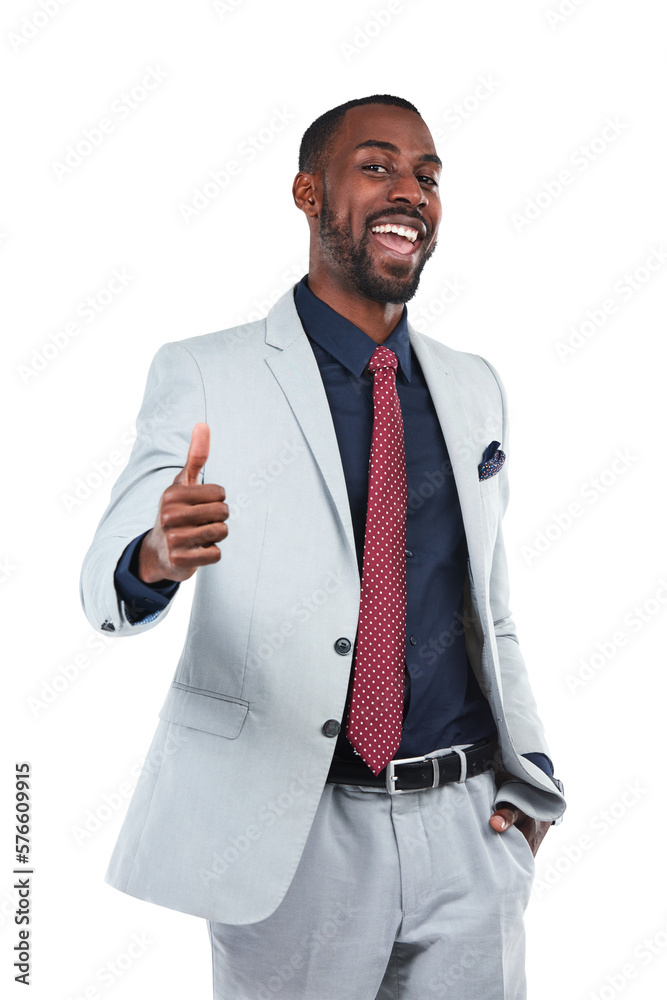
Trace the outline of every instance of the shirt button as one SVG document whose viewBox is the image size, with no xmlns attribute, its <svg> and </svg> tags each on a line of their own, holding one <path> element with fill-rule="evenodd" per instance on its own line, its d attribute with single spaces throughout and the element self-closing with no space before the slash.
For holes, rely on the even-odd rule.
<svg viewBox="0 0 667 1000">
<path fill-rule="evenodd" d="M 417 640 L 415 636 L 413 635 L 412 634 L 409 638 L 410 644 L 415 645 L 417 644 Z"/>
<path fill-rule="evenodd" d="M 337 653 L 344 655 L 350 652 L 352 645 L 349 639 L 345 637 L 339 637 L 334 644 L 334 647 Z"/>
<path fill-rule="evenodd" d="M 341 724 L 337 720 L 331 719 L 325 722 L 322 728 L 322 731 L 325 736 L 332 738 L 338 736 L 341 730 Z"/>
<path fill-rule="evenodd" d="M 406 550 L 406 558 L 411 558 L 413 555 L 412 551 L 408 550 Z"/>
</svg>

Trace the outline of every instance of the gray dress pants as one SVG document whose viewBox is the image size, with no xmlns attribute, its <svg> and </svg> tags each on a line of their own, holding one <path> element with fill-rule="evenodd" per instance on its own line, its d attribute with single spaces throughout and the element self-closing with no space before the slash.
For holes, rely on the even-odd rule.
<svg viewBox="0 0 667 1000">
<path fill-rule="evenodd" d="M 499 834 L 488 825 L 495 794 L 494 772 L 486 772 L 462 782 L 393 796 L 381 789 L 327 783 L 299 865 L 284 900 L 269 918 L 249 926 L 207 922 L 212 946 L 214 1000 L 526 1000 L 523 916 L 534 877 L 534 857 L 522 833 L 515 826 Z"/>
</svg>

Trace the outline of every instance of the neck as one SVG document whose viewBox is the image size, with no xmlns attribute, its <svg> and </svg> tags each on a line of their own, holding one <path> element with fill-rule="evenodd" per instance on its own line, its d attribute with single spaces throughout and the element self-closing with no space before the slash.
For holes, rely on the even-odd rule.
<svg viewBox="0 0 667 1000">
<path fill-rule="evenodd" d="M 338 284 L 328 275 L 323 275 L 320 269 L 311 265 L 308 274 L 308 287 L 316 296 L 345 318 L 361 329 L 377 344 L 382 344 L 394 330 L 402 316 L 404 305 L 400 303 L 382 303 L 371 300 L 359 294 L 355 289 Z"/>
</svg>

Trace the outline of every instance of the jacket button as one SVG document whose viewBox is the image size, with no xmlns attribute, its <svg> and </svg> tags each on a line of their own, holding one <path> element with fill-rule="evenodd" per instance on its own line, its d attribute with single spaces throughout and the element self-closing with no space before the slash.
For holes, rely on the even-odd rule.
<svg viewBox="0 0 667 1000">
<path fill-rule="evenodd" d="M 337 653 L 344 655 L 350 652 L 352 645 L 349 639 L 344 637 L 342 637 L 335 640 L 334 647 Z"/>
<path fill-rule="evenodd" d="M 324 735 L 332 738 L 338 736 L 341 730 L 341 724 L 337 720 L 331 719 L 325 722 L 322 728 Z"/>
</svg>

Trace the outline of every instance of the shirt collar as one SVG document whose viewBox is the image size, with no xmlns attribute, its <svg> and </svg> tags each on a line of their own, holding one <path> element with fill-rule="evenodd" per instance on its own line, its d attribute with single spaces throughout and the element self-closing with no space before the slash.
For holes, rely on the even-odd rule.
<svg viewBox="0 0 667 1000">
<path fill-rule="evenodd" d="M 306 273 L 296 287 L 294 297 L 296 308 L 307 336 L 316 342 L 355 375 L 361 376 L 378 344 L 363 331 L 316 296 L 308 287 Z M 409 383 L 411 376 L 411 360 L 409 336 L 407 322 L 407 306 L 404 306 L 399 322 L 383 344 L 396 354 L 401 371 Z"/>
</svg>

